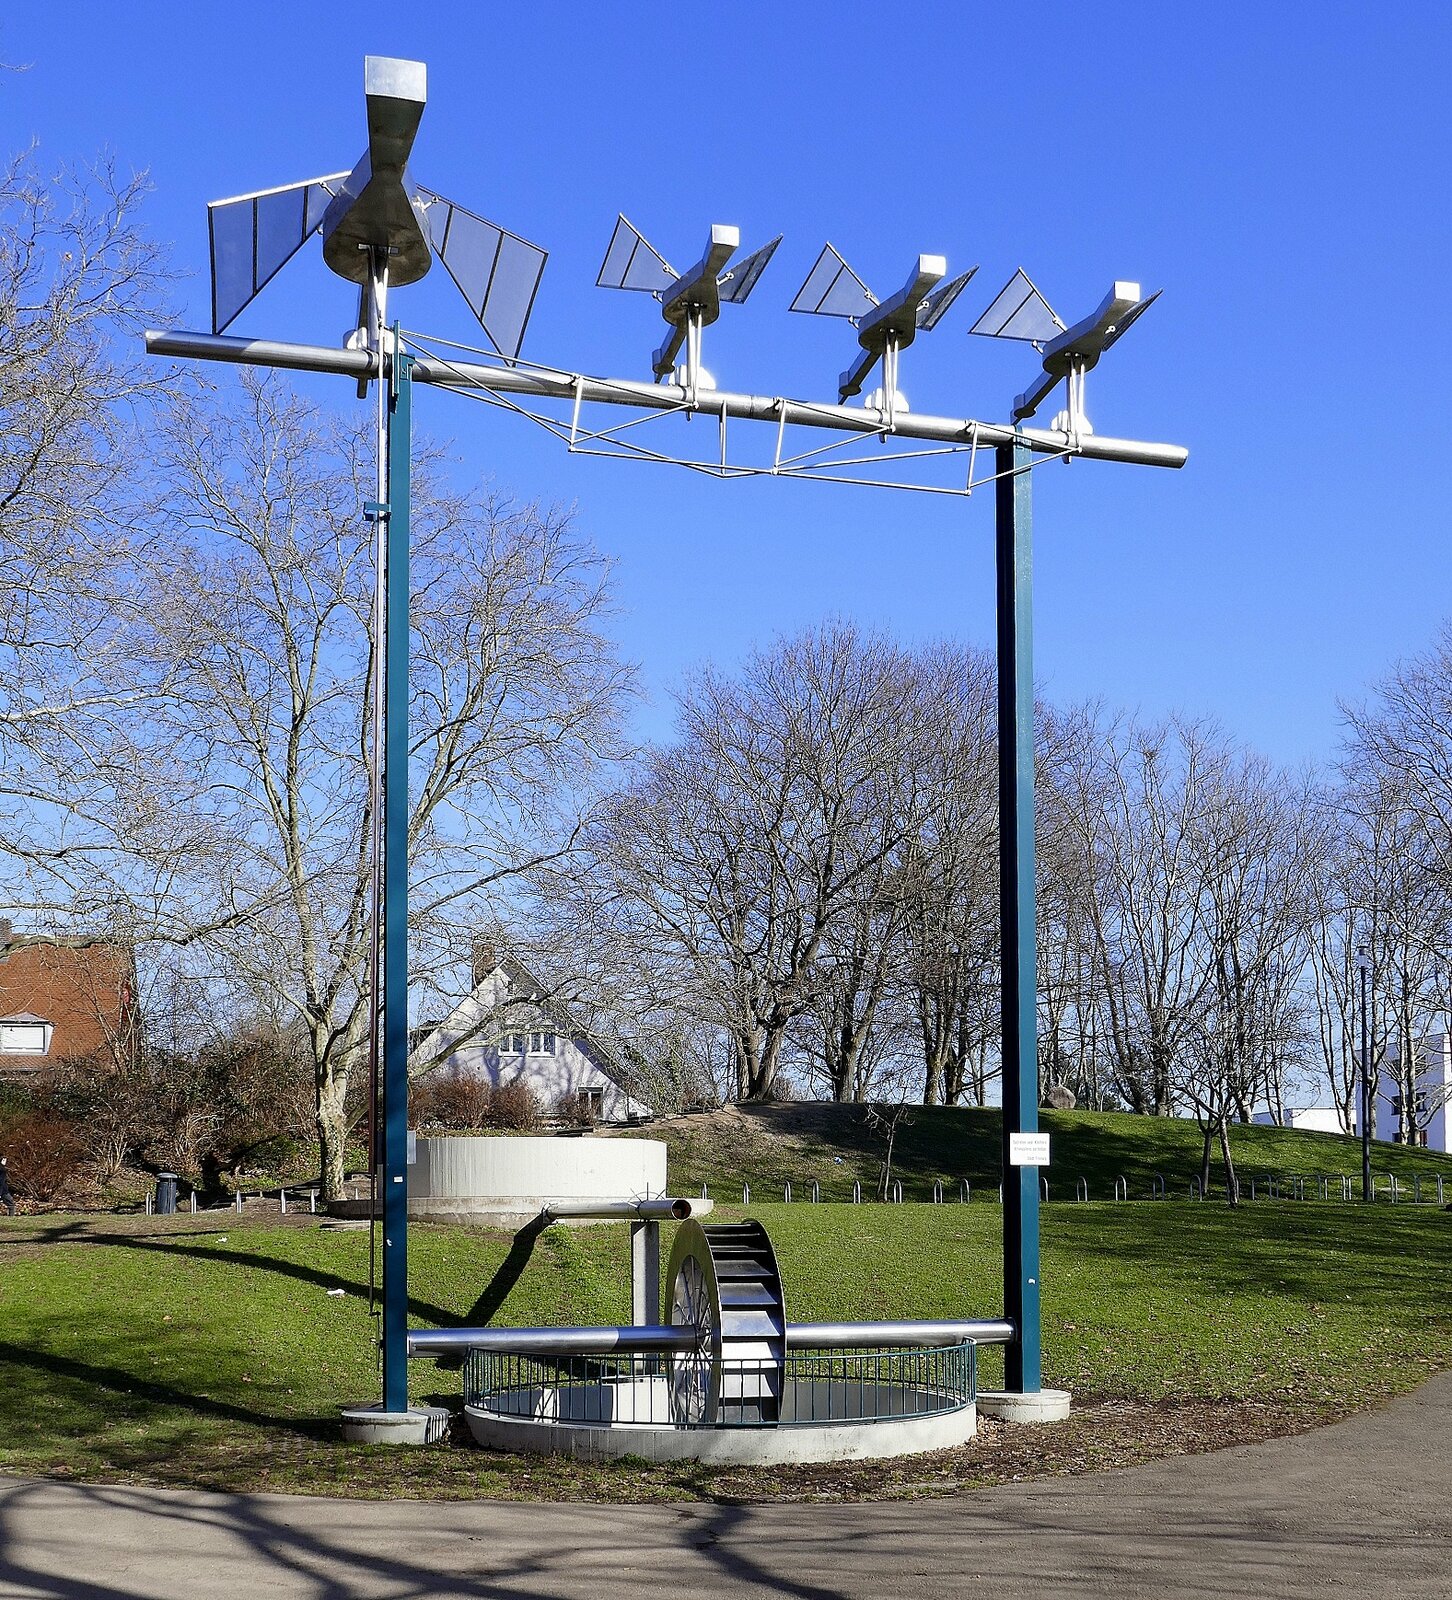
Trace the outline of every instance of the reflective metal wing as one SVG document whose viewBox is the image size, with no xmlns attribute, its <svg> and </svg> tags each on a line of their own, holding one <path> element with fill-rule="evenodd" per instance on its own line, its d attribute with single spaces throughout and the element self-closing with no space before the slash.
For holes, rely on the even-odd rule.
<svg viewBox="0 0 1452 1600">
<path fill-rule="evenodd" d="M 1042 343 L 1064 331 L 1064 325 L 1021 267 L 970 330 L 970 334 Z"/>
<path fill-rule="evenodd" d="M 917 311 L 916 324 L 919 329 L 929 331 L 933 329 L 977 271 L 976 266 L 945 284 L 940 285 L 924 298 Z"/>
<path fill-rule="evenodd" d="M 879 303 L 831 244 L 827 243 L 790 307 L 791 311 L 856 319 L 866 315 Z"/>
<path fill-rule="evenodd" d="M 214 202 L 208 204 L 211 268 L 213 333 L 222 333 L 318 228 L 327 206 L 349 174 L 345 172 Z"/>
<path fill-rule="evenodd" d="M 1103 348 L 1108 350 L 1127 330 L 1162 294 L 1164 290 L 1157 290 L 1124 315 L 1114 329 L 1104 340 Z"/>
<path fill-rule="evenodd" d="M 741 261 L 732 265 L 718 280 L 718 297 L 721 302 L 734 303 L 743 303 L 752 291 L 784 236 L 779 234 L 765 245 Z"/>
<path fill-rule="evenodd" d="M 623 214 L 619 214 L 615 228 L 597 279 L 597 286 L 661 294 L 676 282 L 679 275 L 653 248 Z"/>
<path fill-rule="evenodd" d="M 510 361 L 517 359 L 547 259 L 547 251 L 430 190 L 419 188 L 415 192 L 423 211 L 431 245 L 499 355 Z"/>
</svg>

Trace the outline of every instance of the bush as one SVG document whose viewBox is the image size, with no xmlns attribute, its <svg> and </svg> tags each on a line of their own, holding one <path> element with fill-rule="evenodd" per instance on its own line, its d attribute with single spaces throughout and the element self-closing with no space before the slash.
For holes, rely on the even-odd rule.
<svg viewBox="0 0 1452 1600">
<path fill-rule="evenodd" d="M 527 1083 L 519 1079 L 493 1087 L 484 1077 L 429 1075 L 410 1087 L 410 1120 L 415 1126 L 472 1131 L 494 1128 L 518 1132 L 533 1131 L 541 1125 L 541 1115 L 538 1101 Z"/>
<path fill-rule="evenodd" d="M 528 1084 L 521 1079 L 515 1079 L 494 1089 L 490 1097 L 488 1126 L 519 1132 L 533 1131 L 540 1126 L 541 1119 L 539 1103 Z"/>
<path fill-rule="evenodd" d="M 569 1125 L 584 1128 L 594 1127 L 599 1119 L 599 1114 L 591 1097 L 584 1090 L 564 1093 L 556 1103 L 555 1112 L 559 1119 Z"/>
<path fill-rule="evenodd" d="M 16 1196 L 41 1203 L 51 1203 L 65 1195 L 77 1181 L 86 1155 L 85 1147 L 70 1123 L 60 1117 L 40 1112 L 24 1113 L 6 1126 L 2 1148 L 7 1156 L 10 1184 Z"/>
<path fill-rule="evenodd" d="M 474 1077 L 431 1074 L 410 1087 L 411 1119 L 419 1126 L 432 1125 L 447 1129 L 475 1130 L 489 1126 L 493 1095 L 488 1080 Z"/>
</svg>

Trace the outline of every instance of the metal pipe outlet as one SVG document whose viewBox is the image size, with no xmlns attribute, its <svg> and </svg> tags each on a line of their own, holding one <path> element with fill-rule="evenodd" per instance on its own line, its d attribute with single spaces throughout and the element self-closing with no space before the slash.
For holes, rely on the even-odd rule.
<svg viewBox="0 0 1452 1600">
<path fill-rule="evenodd" d="M 693 1199 L 682 1197 L 661 1197 L 654 1199 L 610 1201 L 552 1201 L 543 1208 L 541 1214 L 546 1221 L 569 1219 L 617 1219 L 650 1221 L 683 1220 L 702 1217 L 713 1212 L 714 1202 L 708 1199 Z"/>
</svg>

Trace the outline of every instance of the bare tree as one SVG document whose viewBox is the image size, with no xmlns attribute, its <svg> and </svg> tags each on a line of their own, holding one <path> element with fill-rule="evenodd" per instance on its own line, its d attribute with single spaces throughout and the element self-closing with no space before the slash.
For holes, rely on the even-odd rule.
<svg viewBox="0 0 1452 1600">
<path fill-rule="evenodd" d="M 122 717 L 165 687 L 137 658 L 138 583 L 148 540 L 132 515 L 146 405 L 179 381 L 163 367 L 143 360 L 136 334 L 160 310 L 167 276 L 163 255 L 136 222 L 145 182 L 105 166 L 89 173 L 44 173 L 31 153 L 0 169 L 0 594 L 0 856 L 5 857 L 8 907 L 34 924 L 130 934 L 125 831 L 141 809 L 131 774 L 144 727 L 122 728 Z"/>
<path fill-rule="evenodd" d="M 955 1104 L 966 1094 L 980 1106 L 986 1099 L 990 1037 L 994 1037 L 998 979 L 997 788 L 994 735 L 996 680 L 992 657 L 973 649 L 938 646 L 919 657 L 918 670 L 926 702 L 938 708 L 931 734 L 918 755 L 922 789 L 922 819 L 905 846 L 904 880 L 908 898 L 902 929 L 907 976 L 924 1055 L 924 1104 Z"/>
<path fill-rule="evenodd" d="M 143 704 L 106 707 L 106 738 L 133 751 L 129 782 L 113 786 L 116 834 L 128 853 L 124 894 L 150 911 L 152 934 L 208 953 L 217 983 L 266 995 L 285 1032 L 303 1037 L 313 1069 L 323 1184 L 330 1195 L 342 1184 L 347 1134 L 360 1106 L 353 1075 L 366 1054 L 365 951 L 367 928 L 371 533 L 359 510 L 372 492 L 367 431 L 332 422 L 275 379 L 245 376 L 224 404 L 193 396 L 177 401 L 153 444 L 156 486 L 145 512 L 153 536 L 138 574 L 124 656 L 135 679 L 166 685 Z M 577 537 L 566 514 L 445 489 L 438 460 L 422 450 L 415 483 L 410 726 L 410 933 L 414 963 L 434 972 L 466 954 L 473 921 L 501 908 L 524 872 L 572 847 L 591 771 L 614 751 L 627 678 L 601 628 L 608 604 L 605 564 Z M 96 707 L 72 706 L 64 720 L 71 739 L 87 739 L 97 724 Z M 54 836 L 58 813 L 31 796 L 31 837 Z"/>
<path fill-rule="evenodd" d="M 835 925 L 844 955 L 854 942 L 841 931 L 891 863 L 900 842 L 904 730 L 914 727 L 911 677 L 900 651 L 845 624 L 829 624 L 752 656 L 738 677 L 705 669 L 678 696 L 678 741 L 647 753 L 639 779 L 615 798 L 591 833 L 592 871 L 644 969 L 674 973 L 692 997 L 698 1019 L 730 1039 L 737 1099 L 770 1098 L 796 1025 L 816 999 L 824 942 Z M 853 1027 L 861 1024 L 860 985 L 852 989 Z"/>
</svg>

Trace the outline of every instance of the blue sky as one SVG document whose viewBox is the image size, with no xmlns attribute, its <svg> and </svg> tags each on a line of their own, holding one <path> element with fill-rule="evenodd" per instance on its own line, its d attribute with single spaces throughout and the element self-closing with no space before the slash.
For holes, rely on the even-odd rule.
<svg viewBox="0 0 1452 1600">
<path fill-rule="evenodd" d="M 104 147 L 153 176 L 150 226 L 175 244 L 183 325 L 207 327 L 205 200 L 349 167 L 361 149 L 363 54 L 409 55 L 429 63 L 429 104 L 413 163 L 416 177 L 551 249 L 525 355 L 577 370 L 643 378 L 661 326 L 651 301 L 593 287 L 617 209 L 627 213 L 678 266 L 695 259 L 711 221 L 737 222 L 747 246 L 781 230 L 787 238 L 751 302 L 711 329 L 707 362 L 729 388 L 827 400 L 854 344 L 847 324 L 785 315 L 785 306 L 828 236 L 879 293 L 896 289 L 920 250 L 982 269 L 953 314 L 904 356 L 903 386 L 916 410 L 1000 420 L 1035 368 L 1032 351 L 965 337 L 972 318 L 1020 263 L 1070 322 L 1097 304 L 1114 277 L 1166 294 L 1090 379 L 1089 412 L 1099 432 L 1188 444 L 1183 473 L 1078 462 L 1037 472 L 1037 669 L 1049 696 L 1209 714 L 1283 761 L 1325 757 L 1336 745 L 1336 703 L 1429 639 L 1452 606 L 1447 510 L 1452 406 L 1438 354 L 1451 347 L 1448 78 L 1452 63 L 1452 10 L 1443 5 L 971 6 L 556 4 L 88 4 L 11 0 L 0 17 L 0 58 L 30 70 L 0 78 L 6 146 L 36 138 L 46 159 L 88 159 Z M 442 393 L 420 395 L 420 425 L 453 442 L 465 470 L 537 498 L 575 502 L 588 533 L 618 560 L 619 636 L 653 693 L 641 729 L 667 727 L 666 689 L 695 660 L 731 661 L 774 634 L 837 612 L 907 637 L 992 641 L 991 494 L 964 501 L 777 481 L 721 484 L 669 469 L 574 458 L 523 423 Z M 292 263 L 236 330 L 333 343 L 352 317 L 352 296 L 311 254 Z M 469 340 L 472 325 L 437 274 L 394 308 L 410 325 Z M 353 390 L 337 379 L 317 391 L 347 407 Z"/>
</svg>

